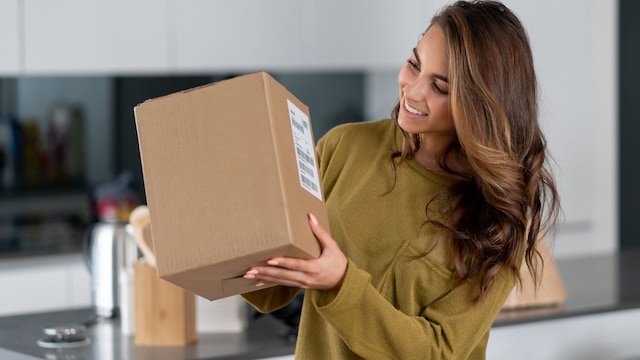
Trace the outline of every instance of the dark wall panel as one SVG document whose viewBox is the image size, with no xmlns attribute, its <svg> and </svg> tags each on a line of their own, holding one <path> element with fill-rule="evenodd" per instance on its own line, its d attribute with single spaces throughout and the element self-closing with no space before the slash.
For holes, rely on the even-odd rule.
<svg viewBox="0 0 640 360">
<path fill-rule="evenodd" d="M 619 134 L 619 162 L 619 174 L 620 180 L 619 184 L 620 242 L 620 248 L 625 249 L 635 247 L 640 247 L 640 109 L 640 20 L 640 1 L 634 0 L 620 0 L 619 5 L 619 96 L 619 109 L 620 113 Z"/>
</svg>

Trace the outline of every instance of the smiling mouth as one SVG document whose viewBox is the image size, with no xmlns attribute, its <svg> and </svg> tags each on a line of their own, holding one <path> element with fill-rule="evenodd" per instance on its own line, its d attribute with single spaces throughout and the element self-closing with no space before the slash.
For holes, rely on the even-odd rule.
<svg viewBox="0 0 640 360">
<path fill-rule="evenodd" d="M 414 108 L 409 105 L 407 100 L 405 98 L 404 105 L 405 109 L 410 113 L 419 116 L 426 116 L 427 114 L 418 110 Z"/>
</svg>

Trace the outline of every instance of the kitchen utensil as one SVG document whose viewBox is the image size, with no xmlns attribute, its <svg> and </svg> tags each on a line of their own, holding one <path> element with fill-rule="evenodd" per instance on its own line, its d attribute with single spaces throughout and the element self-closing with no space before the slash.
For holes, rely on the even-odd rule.
<svg viewBox="0 0 640 360">
<path fill-rule="evenodd" d="M 134 298 L 135 306 L 135 322 L 134 341 L 135 345 L 168 346 L 182 346 L 197 341 L 198 335 L 197 331 L 196 302 L 194 294 L 158 277 L 157 269 L 144 262 L 139 262 L 134 265 L 135 281 L 135 294 Z"/>
<path fill-rule="evenodd" d="M 47 348 L 71 348 L 84 346 L 92 343 L 91 338 L 86 335 L 87 327 L 96 323 L 98 319 L 97 317 L 81 323 L 76 323 L 62 324 L 44 328 L 43 331 L 47 336 L 38 340 L 37 343 L 40 347 Z"/>
<path fill-rule="evenodd" d="M 150 216 L 147 206 L 141 205 L 133 210 L 129 219 L 137 245 L 143 255 L 144 261 L 137 262 L 134 266 L 135 280 L 135 294 L 134 298 L 135 306 L 135 321 L 134 342 L 138 345 L 185 345 L 197 341 L 196 312 L 195 295 L 158 277 L 151 235 Z"/>
<path fill-rule="evenodd" d="M 92 300 L 97 315 L 101 317 L 118 317 L 121 301 L 119 287 L 119 274 L 126 272 L 126 267 L 131 258 L 137 259 L 137 249 L 130 244 L 134 244 L 132 227 L 127 222 L 98 222 L 89 231 L 86 245 L 86 258 L 91 277 L 91 284 Z"/>
<path fill-rule="evenodd" d="M 156 261 L 154 253 L 150 229 L 150 216 L 148 208 L 146 205 L 140 205 L 133 210 L 130 215 L 129 221 L 133 229 L 133 235 L 138 246 L 143 255 L 144 260 L 152 267 L 156 267 Z"/>
</svg>

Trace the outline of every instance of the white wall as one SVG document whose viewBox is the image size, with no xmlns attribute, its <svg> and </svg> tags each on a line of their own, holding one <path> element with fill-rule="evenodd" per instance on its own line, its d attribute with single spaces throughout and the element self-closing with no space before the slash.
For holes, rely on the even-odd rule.
<svg viewBox="0 0 640 360">
<path fill-rule="evenodd" d="M 540 87 L 541 122 L 547 138 L 550 152 L 557 165 L 554 169 L 559 186 L 564 214 L 564 221 L 559 228 L 554 250 L 556 257 L 565 257 L 614 252 L 618 245 L 617 216 L 617 115 L 616 94 L 617 90 L 616 21 L 617 2 L 610 0 L 538 0 L 507 0 L 503 1 L 518 15 L 529 33 Z M 367 119 L 387 117 L 398 95 L 396 79 L 397 69 L 375 71 L 368 75 L 366 87 Z M 448 2 L 441 0 L 435 0 L 430 3 L 433 11 Z"/>
</svg>

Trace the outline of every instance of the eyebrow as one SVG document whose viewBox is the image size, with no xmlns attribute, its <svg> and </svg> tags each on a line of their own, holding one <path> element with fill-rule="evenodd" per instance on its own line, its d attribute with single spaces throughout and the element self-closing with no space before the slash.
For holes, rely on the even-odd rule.
<svg viewBox="0 0 640 360">
<path fill-rule="evenodd" d="M 413 53 L 415 57 L 418 64 L 419 65 L 421 65 L 421 61 L 419 56 L 417 52 L 417 49 L 414 47 L 412 50 Z"/>
<path fill-rule="evenodd" d="M 449 81 L 447 76 L 440 74 L 435 73 L 431 75 L 435 78 L 448 83 Z M 415 46 L 412 50 L 413 53 L 416 59 L 418 66 L 422 65 L 421 64 L 421 60 L 417 52 L 417 48 L 416 50 Z"/>
</svg>

